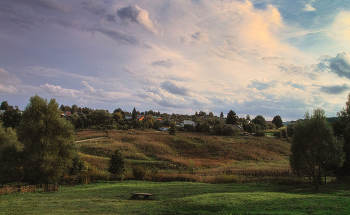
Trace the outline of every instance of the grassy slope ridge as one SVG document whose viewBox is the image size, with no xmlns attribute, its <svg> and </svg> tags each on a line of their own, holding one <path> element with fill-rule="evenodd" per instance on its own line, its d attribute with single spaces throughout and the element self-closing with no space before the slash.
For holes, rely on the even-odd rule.
<svg viewBox="0 0 350 215">
<path fill-rule="evenodd" d="M 47 193 L 38 192 L 22 194 L 18 193 L 0 196 L 0 214 L 73 214 L 77 213 L 106 214 L 232 214 L 349 214 L 350 193 L 348 185 L 325 184 L 319 193 L 315 193 L 307 188 L 303 190 L 296 190 L 292 187 L 274 185 L 263 183 L 233 184 L 215 184 L 180 182 L 172 182 L 164 183 L 137 181 L 127 181 L 123 182 L 113 182 L 81 185 L 70 187 L 62 187 L 59 192 Z M 152 200 L 130 200 L 130 192 L 149 192 L 156 195 Z"/>
<path fill-rule="evenodd" d="M 121 149 L 128 160 L 132 162 L 152 162 L 167 161 L 174 164 L 189 166 L 192 161 L 195 168 L 205 169 L 224 168 L 228 167 L 241 170 L 248 169 L 260 170 L 283 169 L 289 169 L 288 159 L 287 158 L 290 152 L 290 145 L 288 142 L 266 137 L 227 137 L 208 135 L 209 134 L 180 132 L 175 136 L 170 135 L 166 132 L 144 131 L 109 131 L 107 135 L 102 132 L 84 130 L 76 133 L 76 140 L 105 136 L 107 136 L 103 139 L 81 142 L 77 143 L 78 149 L 83 159 L 99 169 L 107 169 L 107 159 L 115 149 Z"/>
</svg>

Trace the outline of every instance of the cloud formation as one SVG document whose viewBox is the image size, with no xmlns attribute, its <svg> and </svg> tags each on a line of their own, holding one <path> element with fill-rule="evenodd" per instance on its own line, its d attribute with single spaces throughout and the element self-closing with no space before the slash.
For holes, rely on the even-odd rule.
<svg viewBox="0 0 350 215">
<path fill-rule="evenodd" d="M 266 90 L 272 87 L 276 86 L 277 82 L 277 81 L 273 80 L 275 81 L 265 82 L 264 81 L 262 82 L 257 80 L 253 80 L 248 86 L 250 88 L 256 88 L 258 90 Z"/>
<path fill-rule="evenodd" d="M 176 82 L 174 81 L 166 81 L 160 84 L 161 88 L 167 91 L 172 94 L 180 95 L 185 96 L 189 96 L 193 93 L 186 87 L 182 86 Z"/>
<path fill-rule="evenodd" d="M 323 86 L 319 89 L 322 89 L 320 90 L 328 94 L 340 94 L 350 89 L 350 87 L 346 84 L 344 84 L 342 85 L 327 86 Z"/>
<path fill-rule="evenodd" d="M 156 66 L 158 66 L 165 67 L 169 69 L 172 67 L 173 67 L 174 63 L 173 64 L 172 60 L 168 59 L 169 60 L 163 60 L 153 61 L 151 64 L 151 65 Z"/>
<path fill-rule="evenodd" d="M 140 25 L 148 31 L 155 34 L 158 34 L 158 31 L 153 22 L 149 19 L 149 15 L 148 11 L 143 9 L 136 5 L 132 5 L 118 9 L 117 14 L 120 19 L 124 21 L 130 21 L 136 23 Z"/>
<path fill-rule="evenodd" d="M 348 53 L 346 52 L 342 52 L 344 53 L 338 53 L 336 57 L 332 57 L 328 55 L 323 55 L 320 59 L 320 63 L 316 66 L 316 71 L 328 71 L 333 73 L 339 76 L 340 77 L 345 77 L 350 80 L 350 57 Z"/>
<path fill-rule="evenodd" d="M 181 38 L 181 42 L 184 43 L 199 44 L 204 42 L 208 42 L 209 41 L 209 37 L 208 33 L 200 31 L 198 31 L 193 34 L 187 35 L 189 36 L 183 37 Z"/>
</svg>

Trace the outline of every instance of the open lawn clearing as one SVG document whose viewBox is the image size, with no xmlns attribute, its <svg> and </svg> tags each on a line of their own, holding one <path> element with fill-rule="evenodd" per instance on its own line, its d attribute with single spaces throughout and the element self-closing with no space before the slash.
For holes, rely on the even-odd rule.
<svg viewBox="0 0 350 215">
<path fill-rule="evenodd" d="M 231 214 L 350 214 L 350 196 L 349 185 L 341 185 L 329 184 L 321 186 L 319 193 L 314 192 L 313 188 L 297 188 L 289 186 L 274 185 L 265 183 L 231 184 L 214 184 L 179 182 L 160 183 L 139 181 L 126 181 L 124 182 L 113 182 L 82 185 L 70 187 L 61 187 L 59 192 L 45 193 L 40 192 L 23 194 L 17 193 L 0 196 L 0 214 L 79 214 L 83 213 L 100 214 Z M 130 200 L 132 192 L 149 193 L 156 195 L 150 200 Z"/>
</svg>

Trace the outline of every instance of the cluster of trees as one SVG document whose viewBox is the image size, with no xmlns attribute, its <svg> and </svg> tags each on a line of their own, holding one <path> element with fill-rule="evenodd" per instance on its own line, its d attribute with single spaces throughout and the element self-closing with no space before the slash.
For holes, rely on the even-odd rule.
<svg viewBox="0 0 350 215">
<path fill-rule="evenodd" d="M 0 182 L 4 183 L 16 181 L 25 181 L 31 183 L 56 181 L 62 174 L 70 172 L 71 168 L 74 168 L 73 160 L 78 157 L 74 145 L 74 128 L 71 123 L 59 117 L 61 113 L 58 108 L 58 103 L 53 99 L 48 101 L 38 96 L 30 97 L 30 101 L 23 112 L 21 121 L 15 130 L 10 127 L 6 128 L 0 125 Z"/>
</svg>

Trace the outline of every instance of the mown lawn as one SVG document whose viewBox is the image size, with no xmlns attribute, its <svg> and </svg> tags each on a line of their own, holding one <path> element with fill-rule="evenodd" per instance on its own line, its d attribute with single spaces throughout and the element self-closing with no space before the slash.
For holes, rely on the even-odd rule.
<svg viewBox="0 0 350 215">
<path fill-rule="evenodd" d="M 23 194 L 17 193 L 0 196 L 0 214 L 116 214 L 350 214 L 350 196 L 349 185 L 326 184 L 321 187 L 319 192 L 315 192 L 312 187 L 305 187 L 301 188 L 263 183 L 253 183 L 241 184 L 237 183 L 227 184 L 213 184 L 182 182 L 172 182 L 162 183 L 137 181 L 99 183 L 66 187 L 61 187 L 59 192 L 45 193 L 40 192 Z M 152 200 L 131 200 L 130 192 L 148 192 L 156 195 Z"/>
</svg>

